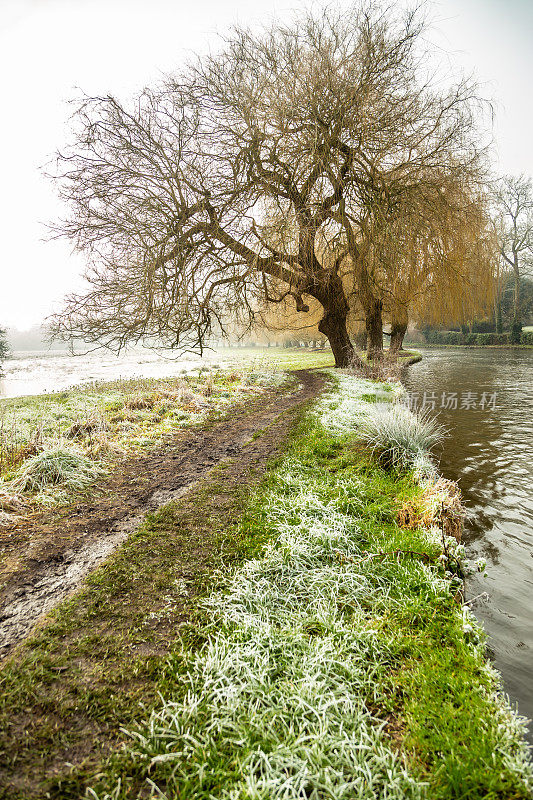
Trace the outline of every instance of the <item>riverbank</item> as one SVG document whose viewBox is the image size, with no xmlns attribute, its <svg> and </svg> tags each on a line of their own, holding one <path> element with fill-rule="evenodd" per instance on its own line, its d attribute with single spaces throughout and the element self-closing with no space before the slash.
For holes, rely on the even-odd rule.
<svg viewBox="0 0 533 800">
<path fill-rule="evenodd" d="M 128 459 L 149 451 L 162 444 L 177 432 L 211 423 L 231 412 L 235 405 L 264 393 L 291 384 L 286 374 L 311 364 L 314 368 L 333 366 L 332 354 L 300 351 L 265 356 L 245 354 L 238 369 L 222 370 L 210 364 L 199 366 L 194 373 L 164 378 L 120 378 L 110 381 L 96 381 L 48 394 L 0 399 L 0 530 L 22 523 L 39 509 L 52 506 L 68 506 L 78 500 L 105 490 L 110 477 Z M 405 367 L 420 361 L 421 355 L 415 351 L 402 353 L 398 358 L 399 367 Z M 2 556 L 0 546 L 0 578 Z"/>
<path fill-rule="evenodd" d="M 531 458 L 531 445 L 533 441 L 533 360 L 531 351 L 434 348 L 423 350 L 423 362 L 409 369 L 403 380 L 413 408 L 434 404 L 434 412 L 449 432 L 439 453 L 442 474 L 459 483 L 469 513 L 464 526 L 463 541 L 471 559 L 484 558 L 487 564 L 487 579 L 474 575 L 468 581 L 469 597 L 478 599 L 473 605 L 475 614 L 483 623 L 489 638 L 491 658 L 503 677 L 506 690 L 525 716 L 533 719 L 533 621 L 531 613 L 531 588 L 533 580 L 533 464 Z M 533 745 L 533 731 L 530 726 L 529 740 Z"/>
<path fill-rule="evenodd" d="M 238 405 L 283 387 L 289 389 L 291 381 L 286 373 L 304 367 L 312 360 L 313 366 L 331 365 L 331 354 L 285 354 L 283 359 L 248 354 L 232 369 L 221 369 L 210 363 L 197 365 L 193 373 L 161 378 L 140 377 L 91 382 L 48 394 L 0 399 L 0 530 L 11 526 L 36 510 L 49 506 L 65 505 L 104 489 L 108 479 L 129 458 L 149 452 L 177 433 L 204 426 L 224 417 Z"/>
<path fill-rule="evenodd" d="M 78 798 L 91 786 L 90 798 L 188 797 L 280 797 L 445 798 L 530 797 L 521 724 L 507 706 L 497 676 L 486 662 L 484 636 L 461 599 L 463 556 L 455 541 L 442 535 L 453 531 L 458 510 L 454 488 L 439 480 L 423 452 L 402 471 L 400 453 L 386 455 L 358 440 L 362 419 L 399 394 L 399 387 L 375 384 L 335 373 L 331 390 L 311 408 L 282 415 L 251 438 L 242 455 L 226 461 L 183 497 L 149 516 L 144 524 L 16 654 L 1 671 L 3 751 L 7 758 L 5 798 Z"/>
</svg>

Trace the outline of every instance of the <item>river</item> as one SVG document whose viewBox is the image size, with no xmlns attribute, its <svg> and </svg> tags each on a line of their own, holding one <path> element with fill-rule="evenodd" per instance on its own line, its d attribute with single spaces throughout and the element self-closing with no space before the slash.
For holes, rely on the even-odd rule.
<svg viewBox="0 0 533 800">
<path fill-rule="evenodd" d="M 488 577 L 476 576 L 469 579 L 468 592 L 470 599 L 485 592 L 490 596 L 474 604 L 474 611 L 488 632 L 490 651 L 497 669 L 502 673 L 505 689 L 521 714 L 533 719 L 533 451 L 533 350 L 444 348 L 440 349 L 421 348 L 424 360 L 409 368 L 405 381 L 412 405 L 420 408 L 424 401 L 431 408 L 434 403 L 440 419 L 449 430 L 440 459 L 441 473 L 459 483 L 469 515 L 465 528 L 463 541 L 471 558 L 486 558 Z"/>
</svg>

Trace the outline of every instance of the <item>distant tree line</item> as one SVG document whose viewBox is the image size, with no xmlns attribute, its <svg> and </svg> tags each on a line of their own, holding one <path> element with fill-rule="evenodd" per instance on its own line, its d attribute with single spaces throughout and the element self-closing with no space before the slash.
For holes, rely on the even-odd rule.
<svg viewBox="0 0 533 800">
<path fill-rule="evenodd" d="M 532 333 L 522 331 L 523 325 L 533 321 L 533 186 L 531 178 L 521 175 L 517 176 L 505 175 L 496 184 L 492 197 L 492 215 L 494 236 L 498 257 L 493 261 L 492 280 L 492 290 L 493 300 L 485 315 L 462 315 L 461 320 L 449 310 L 447 318 L 440 322 L 447 324 L 448 330 L 442 330 L 445 324 L 435 325 L 436 320 L 429 315 L 423 316 L 419 325 L 429 342 L 447 344 L 533 344 Z"/>
<path fill-rule="evenodd" d="M 495 317 L 496 331 L 501 333 L 511 314 L 510 328 L 512 336 L 515 341 L 519 340 L 524 318 L 528 319 L 533 314 L 532 286 L 533 268 L 533 186 L 531 177 L 506 175 L 498 183 L 494 197 L 496 233 L 498 241 L 500 258 L 495 275 Z"/>
</svg>

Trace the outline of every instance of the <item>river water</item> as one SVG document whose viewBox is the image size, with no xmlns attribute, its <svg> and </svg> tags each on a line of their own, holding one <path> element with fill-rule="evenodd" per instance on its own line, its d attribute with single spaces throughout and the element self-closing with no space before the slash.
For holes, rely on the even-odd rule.
<svg viewBox="0 0 533 800">
<path fill-rule="evenodd" d="M 440 419 L 449 430 L 441 455 L 441 471 L 445 477 L 458 481 L 470 516 L 466 524 L 463 541 L 471 558 L 486 558 L 488 577 L 476 576 L 469 579 L 468 592 L 470 599 L 486 591 L 490 597 L 474 604 L 475 615 L 484 623 L 496 668 L 502 673 L 505 689 L 521 714 L 533 719 L 533 350 L 467 349 L 463 348 L 421 349 L 424 360 L 409 368 L 405 381 L 412 406 L 435 406 Z"/>
</svg>

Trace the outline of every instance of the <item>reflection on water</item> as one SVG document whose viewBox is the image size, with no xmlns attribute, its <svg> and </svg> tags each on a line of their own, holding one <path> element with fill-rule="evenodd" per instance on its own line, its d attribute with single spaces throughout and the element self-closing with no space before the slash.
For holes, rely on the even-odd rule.
<svg viewBox="0 0 533 800">
<path fill-rule="evenodd" d="M 506 690 L 523 715 L 533 718 L 533 466 L 531 455 L 533 440 L 533 350 L 446 349 L 423 349 L 423 361 L 409 369 L 405 382 L 409 392 L 436 392 L 439 406 L 442 393 L 458 392 L 458 410 L 440 409 L 440 419 L 450 431 L 442 452 L 441 471 L 447 477 L 459 482 L 470 517 L 466 525 L 464 540 L 471 558 L 486 557 L 488 578 L 472 577 L 469 587 L 470 597 L 488 590 L 490 601 L 475 606 L 475 614 L 484 622 L 495 657 L 495 666 L 502 672 Z M 482 393 L 496 393 L 496 409 L 480 408 Z M 476 408 L 461 409 L 461 395 L 467 391 L 476 395 Z"/>
</svg>

